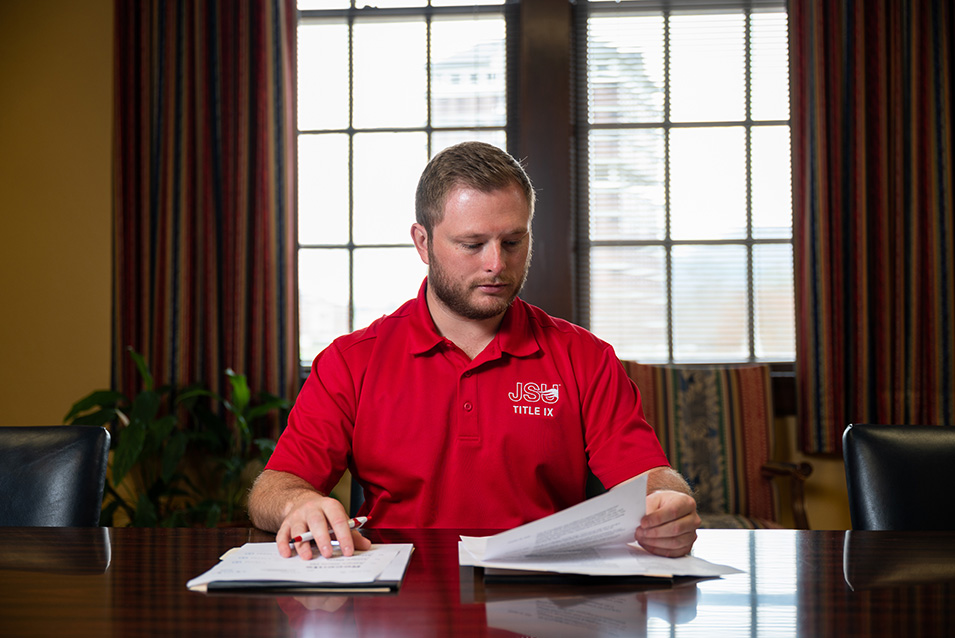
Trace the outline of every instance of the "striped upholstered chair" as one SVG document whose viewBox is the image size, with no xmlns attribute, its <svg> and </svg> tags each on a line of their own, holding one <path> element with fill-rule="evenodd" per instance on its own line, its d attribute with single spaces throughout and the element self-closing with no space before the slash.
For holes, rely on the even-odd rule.
<svg viewBox="0 0 955 638">
<path fill-rule="evenodd" d="M 751 365 L 714 367 L 645 365 L 630 361 L 621 362 L 640 390 L 647 419 L 656 431 L 672 466 L 686 478 L 694 490 L 704 527 L 716 528 L 737 527 L 779 527 L 775 490 L 771 480 L 777 476 L 789 477 L 793 525 L 799 528 L 808 528 L 803 501 L 803 483 L 813 469 L 808 463 L 794 464 L 770 461 L 773 448 L 773 412 L 769 368 L 765 365 Z"/>
</svg>

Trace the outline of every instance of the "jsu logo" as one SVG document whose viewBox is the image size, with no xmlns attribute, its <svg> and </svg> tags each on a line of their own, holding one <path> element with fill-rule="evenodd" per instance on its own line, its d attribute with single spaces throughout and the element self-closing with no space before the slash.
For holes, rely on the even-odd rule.
<svg viewBox="0 0 955 638">
<path fill-rule="evenodd" d="M 553 384 L 550 388 L 545 384 L 517 382 L 515 391 L 508 393 L 508 398 L 513 402 L 522 401 L 532 403 L 542 402 L 548 404 L 554 404 L 558 402 L 559 398 L 559 390 L 560 384 Z"/>
</svg>

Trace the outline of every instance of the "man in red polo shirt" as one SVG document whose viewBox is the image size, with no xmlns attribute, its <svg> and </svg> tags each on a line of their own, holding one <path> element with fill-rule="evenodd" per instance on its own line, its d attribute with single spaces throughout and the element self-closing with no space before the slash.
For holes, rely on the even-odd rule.
<svg viewBox="0 0 955 638">
<path fill-rule="evenodd" d="M 534 191 L 519 162 L 495 146 L 471 141 L 441 151 L 425 168 L 416 192 L 416 220 L 411 231 L 416 249 L 429 270 L 416 298 L 367 327 L 333 341 L 315 360 L 276 449 L 249 496 L 249 514 L 255 526 L 276 532 L 280 553 L 291 556 L 290 538 L 311 530 L 322 555 L 331 556 L 330 528 L 339 540 L 345 556 L 370 544 L 358 532 L 349 532 L 347 514 L 339 501 L 326 496 L 348 467 L 363 487 L 366 499 L 361 511 L 380 527 L 509 528 L 546 516 L 584 500 L 588 468 L 608 488 L 648 471 L 647 513 L 634 537 L 648 551 L 673 557 L 690 551 L 700 522 L 687 483 L 672 469 L 642 411 L 639 392 L 623 370 L 611 346 L 582 328 L 551 316 L 517 298 L 530 264 Z M 304 559 L 313 556 L 309 543 L 298 543 L 295 548 Z"/>
</svg>

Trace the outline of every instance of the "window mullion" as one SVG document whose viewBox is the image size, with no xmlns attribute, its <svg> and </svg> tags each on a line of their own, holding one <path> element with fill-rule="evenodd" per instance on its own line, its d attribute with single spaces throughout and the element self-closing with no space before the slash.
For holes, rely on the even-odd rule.
<svg viewBox="0 0 955 638">
<path fill-rule="evenodd" d="M 575 210 L 576 240 L 576 295 L 574 320 L 584 327 L 590 327 L 592 302 L 591 269 L 591 252 L 593 244 L 590 235 L 590 163 L 589 158 L 591 133 L 594 128 L 590 121 L 588 100 L 589 90 L 588 62 L 589 54 L 589 6 L 587 2 L 578 2 L 575 9 L 576 63 L 574 82 L 576 88 L 574 118 L 576 131 L 574 153 L 576 168 Z"/>
<path fill-rule="evenodd" d="M 754 260 L 752 190 L 752 11 L 748 8 L 745 12 L 744 33 L 744 69 L 745 147 L 744 151 L 747 258 L 746 268 L 747 294 L 747 332 L 749 361 L 756 361 L 755 346 L 756 342 Z"/>
<path fill-rule="evenodd" d="M 426 103 L 425 107 L 426 111 L 426 146 L 428 158 L 433 155 L 432 141 L 433 135 L 430 133 L 433 131 L 432 122 L 432 16 L 430 10 L 425 16 L 425 27 L 426 47 L 425 58 L 426 74 L 425 95 Z M 431 1 L 429 0 L 428 5 L 430 9 Z"/>
<path fill-rule="evenodd" d="M 348 72 L 348 180 L 347 188 L 348 206 L 348 290 L 347 323 L 349 332 L 355 330 L 355 317 L 356 313 L 355 304 L 354 274 L 355 270 L 354 257 L 355 250 L 354 229 L 354 178 L 355 174 L 354 159 L 354 29 L 354 15 L 350 13 L 347 18 L 348 48 L 347 56 Z"/>
<path fill-rule="evenodd" d="M 670 22 L 670 10 L 663 10 L 664 30 L 663 74 L 664 92 L 663 119 L 664 151 L 664 242 L 665 264 L 667 356 L 670 363 L 675 361 L 675 349 L 673 323 L 674 316 L 673 299 L 673 277 L 671 221 L 670 138 L 671 125 L 670 114 L 671 103 L 670 68 L 671 59 Z"/>
</svg>

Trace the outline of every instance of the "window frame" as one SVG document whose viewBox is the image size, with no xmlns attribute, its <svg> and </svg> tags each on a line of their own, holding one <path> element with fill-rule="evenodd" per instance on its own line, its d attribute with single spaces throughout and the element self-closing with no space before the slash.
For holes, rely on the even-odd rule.
<svg viewBox="0 0 955 638">
<path fill-rule="evenodd" d="M 714 361 L 709 363 L 767 363 L 779 371 L 793 372 L 794 361 L 773 361 L 756 358 L 756 331 L 754 248 L 763 245 L 794 245 L 791 231 L 788 239 L 753 237 L 752 134 L 754 129 L 783 126 L 791 128 L 791 119 L 754 121 L 751 116 L 752 45 L 751 40 L 751 15 L 762 9 L 787 10 L 785 0 L 626 0 L 611 2 L 593 2 L 579 0 L 575 7 L 575 118 L 575 145 L 577 198 L 575 202 L 575 226 L 577 277 L 574 292 L 574 319 L 582 326 L 590 328 L 590 252 L 592 247 L 661 247 L 665 254 L 667 360 L 663 364 L 698 365 L 676 360 L 674 354 L 673 274 L 672 261 L 673 248 L 681 246 L 742 246 L 746 252 L 747 323 L 746 332 L 748 354 L 746 360 Z M 588 98 L 587 55 L 588 19 L 591 14 L 661 14 L 664 20 L 664 65 L 668 66 L 669 48 L 667 22 L 672 14 L 687 13 L 694 9 L 709 12 L 742 12 L 745 17 L 744 44 L 745 119 L 734 121 L 672 121 L 670 117 L 669 68 L 666 73 L 662 122 L 620 123 L 591 123 L 588 118 Z M 746 235 L 743 239 L 674 239 L 670 232 L 670 132 L 679 129 L 721 128 L 740 127 L 744 128 Z M 662 130 L 664 142 L 665 233 L 663 239 L 594 239 L 590 238 L 589 165 L 589 132 L 596 130 L 636 130 L 641 129 Z"/>
<path fill-rule="evenodd" d="M 349 86 L 347 126 L 335 128 L 299 128 L 297 98 L 295 108 L 295 204 L 297 225 L 302 208 L 299 200 L 298 175 L 299 141 L 302 137 L 328 135 L 347 135 L 348 181 L 348 236 L 346 242 L 303 242 L 296 231 L 296 259 L 300 259 L 303 250 L 331 250 L 346 251 L 349 271 L 346 331 L 350 332 L 363 327 L 356 324 L 356 311 L 354 277 L 356 251 L 371 249 L 413 249 L 411 240 L 396 242 L 360 242 L 355 239 L 355 199 L 354 195 L 355 175 L 355 136 L 367 133 L 425 133 L 428 158 L 433 154 L 432 142 L 434 133 L 461 131 L 502 131 L 509 141 L 514 123 L 511 116 L 512 87 L 508 81 L 505 87 L 508 114 L 504 125 L 436 126 L 432 124 L 432 75 L 430 44 L 427 53 L 426 92 L 426 120 L 423 126 L 388 126 L 356 127 L 354 120 L 353 80 L 354 64 L 354 29 L 356 22 L 408 18 L 423 18 L 425 22 L 425 37 L 430 38 L 432 20 L 436 18 L 454 16 L 503 15 L 506 23 L 513 12 L 512 4 L 484 4 L 472 6 L 429 6 L 396 8 L 356 7 L 356 0 L 350 0 L 350 8 L 328 9 L 297 9 L 296 29 L 309 23 L 344 22 L 348 27 L 346 60 Z M 510 61 L 511 33 L 507 28 L 505 38 L 506 57 Z M 300 360 L 300 366 L 306 376 L 311 361 Z M 298 77 L 298 56 L 296 52 L 295 76 Z M 506 71 L 509 79 L 512 74 L 509 67 Z M 297 295 L 302 290 L 296 285 Z M 296 304 L 300 313 L 302 304 Z M 414 220 L 408 219 L 408 227 Z M 299 44 L 296 36 L 296 51 Z M 410 290 L 409 297 L 416 291 Z"/>
<path fill-rule="evenodd" d="M 504 11 L 507 28 L 507 97 L 508 109 L 506 129 L 508 152 L 523 161 L 537 192 L 537 211 L 534 222 L 535 247 L 532 265 L 521 297 L 553 315 L 582 324 L 576 297 L 582 282 L 578 281 L 577 261 L 579 252 L 578 215 L 586 190 L 575 185 L 578 158 L 582 147 L 577 122 L 580 105 L 576 97 L 580 83 L 576 62 L 576 45 L 587 25 L 580 17 L 586 9 L 586 0 L 562 3 L 551 0 L 506 0 Z M 795 415 L 795 363 L 791 361 L 771 362 L 774 400 L 777 415 Z M 670 4 L 666 2 L 645 2 L 637 0 L 641 7 Z M 302 368 L 302 382 L 310 371 L 307 363 Z M 760 0 L 750 0 L 753 7 L 766 5 Z M 635 3 L 622 0 L 622 6 Z"/>
</svg>

